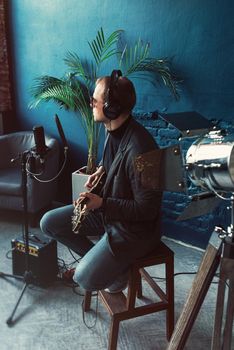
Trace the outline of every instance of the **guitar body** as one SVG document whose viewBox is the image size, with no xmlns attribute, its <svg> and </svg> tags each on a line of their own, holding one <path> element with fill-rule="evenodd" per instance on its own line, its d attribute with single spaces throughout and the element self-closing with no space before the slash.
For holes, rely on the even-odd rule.
<svg viewBox="0 0 234 350">
<path fill-rule="evenodd" d="M 74 208 L 73 214 L 72 217 L 72 231 L 77 234 L 79 233 L 79 230 L 81 226 L 82 222 L 87 214 L 88 214 L 89 210 L 86 209 L 85 204 L 87 203 L 88 199 L 89 198 L 85 198 L 79 201 L 78 201 Z M 93 193 L 99 195 L 101 192 L 104 186 L 106 179 L 106 174 L 104 171 L 99 177 L 92 188 L 88 192 Z"/>
</svg>

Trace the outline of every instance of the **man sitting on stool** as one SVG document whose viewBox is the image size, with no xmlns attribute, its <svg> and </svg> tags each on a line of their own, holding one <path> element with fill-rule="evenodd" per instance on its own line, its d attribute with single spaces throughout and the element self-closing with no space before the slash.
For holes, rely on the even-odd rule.
<svg viewBox="0 0 234 350">
<path fill-rule="evenodd" d="M 87 197 L 85 208 L 88 212 L 83 220 L 78 235 L 72 231 L 71 217 L 75 206 L 70 205 L 47 212 L 41 220 L 41 228 L 44 233 L 64 244 L 79 254 L 82 258 L 75 271 L 73 278 L 75 282 L 88 291 L 105 289 L 111 293 L 118 292 L 126 288 L 129 268 L 132 262 L 153 250 L 159 243 L 161 238 L 160 225 L 160 212 L 162 196 L 162 192 L 144 188 L 141 183 L 139 174 L 135 171 L 134 160 L 139 155 L 154 150 L 158 147 L 151 134 L 140 124 L 133 119 L 131 113 L 136 101 L 135 89 L 131 81 L 122 76 L 121 70 L 114 70 L 110 76 L 99 78 L 96 83 L 96 87 L 91 102 L 95 122 L 103 123 L 107 131 L 107 137 L 103 153 L 102 164 L 95 173 L 89 176 L 86 186 L 90 189 L 104 169 L 107 176 L 104 187 L 100 195 L 89 192 L 81 192 L 78 202 Z M 100 239 L 95 245 L 88 237 L 101 235 Z"/>
</svg>

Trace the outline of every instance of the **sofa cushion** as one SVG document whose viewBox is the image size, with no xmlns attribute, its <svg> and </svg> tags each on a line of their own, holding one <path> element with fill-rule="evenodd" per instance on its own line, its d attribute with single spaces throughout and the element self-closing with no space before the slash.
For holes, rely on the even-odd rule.
<svg viewBox="0 0 234 350">
<path fill-rule="evenodd" d="M 22 181 L 21 170 L 19 167 L 16 167 L 12 168 L 0 169 L 0 193 L 2 194 L 16 196 L 22 196 Z"/>
</svg>

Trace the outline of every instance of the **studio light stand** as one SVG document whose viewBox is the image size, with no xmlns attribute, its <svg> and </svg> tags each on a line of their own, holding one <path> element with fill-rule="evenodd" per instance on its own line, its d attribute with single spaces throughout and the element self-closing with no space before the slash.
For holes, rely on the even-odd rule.
<svg viewBox="0 0 234 350">
<path fill-rule="evenodd" d="M 198 314 L 216 271 L 220 264 L 220 269 L 214 326 L 211 349 L 214 350 L 231 350 L 232 330 L 234 311 L 234 233 L 233 229 L 234 221 L 234 198 L 232 194 L 231 201 L 231 224 L 226 231 L 221 228 L 216 227 L 210 238 L 208 245 L 195 278 L 184 306 L 181 314 L 177 322 L 167 350 L 180 350 L 184 349 L 185 344 Z M 228 287 L 226 310 L 224 310 L 226 289 Z M 223 321 L 225 318 L 224 329 L 223 326 Z"/>
<path fill-rule="evenodd" d="M 27 190 L 27 170 L 26 165 L 34 161 L 34 155 L 32 151 L 27 150 L 20 154 L 18 158 L 13 161 L 15 161 L 19 158 L 21 162 L 22 189 L 23 197 L 23 219 L 24 223 L 23 230 L 23 238 L 25 246 L 25 271 L 23 276 L 11 274 L 0 272 L 0 277 L 6 277 L 18 279 L 23 281 L 24 283 L 22 290 L 10 316 L 9 317 L 6 322 L 10 327 L 14 322 L 13 318 L 26 289 L 29 285 L 33 283 L 34 279 L 33 273 L 30 269 L 29 258 L 29 242 L 28 219 L 28 213 Z"/>
<path fill-rule="evenodd" d="M 156 150 L 138 156 L 135 160 L 135 168 L 139 175 L 143 186 L 153 189 L 187 193 L 187 174 L 191 183 L 202 190 L 192 197 L 192 200 L 176 221 L 185 220 L 209 213 L 220 203 L 220 199 L 230 202 L 231 217 L 230 224 L 225 231 L 222 227 L 215 227 L 189 293 L 181 314 L 177 322 L 169 344 L 167 350 L 183 350 L 188 337 L 218 267 L 220 268 L 217 299 L 215 314 L 215 319 L 212 340 L 212 350 L 231 350 L 232 332 L 234 313 L 234 135 L 230 134 L 225 130 L 219 129 L 209 121 L 196 112 L 184 112 L 158 116 L 180 131 L 180 141 L 192 137 L 199 136 L 188 149 L 186 153 L 185 162 L 182 156 L 183 152 L 179 144 L 174 146 Z M 231 194 L 228 198 L 223 196 L 224 192 Z"/>
</svg>

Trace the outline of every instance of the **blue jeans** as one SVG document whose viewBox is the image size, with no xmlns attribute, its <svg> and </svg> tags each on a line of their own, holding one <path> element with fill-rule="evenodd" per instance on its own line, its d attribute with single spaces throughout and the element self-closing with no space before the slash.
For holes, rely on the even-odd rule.
<svg viewBox="0 0 234 350">
<path fill-rule="evenodd" d="M 104 289 L 116 283 L 118 284 L 127 280 L 129 267 L 133 260 L 127 257 L 121 260 L 116 258 L 111 250 L 108 239 L 108 235 L 105 232 L 102 220 L 102 214 L 97 211 L 90 212 L 83 222 L 82 229 L 79 234 L 72 233 L 71 217 L 73 213 L 73 205 L 67 205 L 67 206 L 54 209 L 48 212 L 42 217 L 40 225 L 43 233 L 60 242 L 79 254 L 82 258 L 76 268 L 73 280 L 86 290 L 90 291 Z M 100 240 L 95 244 L 87 237 L 101 236 Z"/>
</svg>

